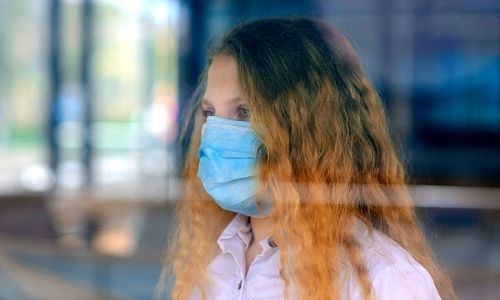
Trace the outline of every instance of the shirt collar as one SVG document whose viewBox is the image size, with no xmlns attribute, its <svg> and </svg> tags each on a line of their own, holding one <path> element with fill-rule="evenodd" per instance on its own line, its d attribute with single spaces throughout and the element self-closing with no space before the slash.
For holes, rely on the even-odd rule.
<svg viewBox="0 0 500 300">
<path fill-rule="evenodd" d="M 230 245 L 239 240 L 244 243 L 244 248 L 247 249 L 251 240 L 252 236 L 251 227 L 249 217 L 240 214 L 236 214 L 235 216 L 222 232 L 217 241 L 220 248 L 224 253 Z"/>
<path fill-rule="evenodd" d="M 248 247 L 252 238 L 252 231 L 249 217 L 240 214 L 236 214 L 235 216 L 226 227 L 218 238 L 217 242 L 221 250 L 224 252 L 228 249 L 228 247 L 238 241 L 243 242 L 244 247 L 245 251 Z M 277 247 L 271 237 L 267 237 L 267 238 L 260 240 L 259 243 L 263 250 L 264 251 L 273 250 L 277 250 Z"/>
</svg>

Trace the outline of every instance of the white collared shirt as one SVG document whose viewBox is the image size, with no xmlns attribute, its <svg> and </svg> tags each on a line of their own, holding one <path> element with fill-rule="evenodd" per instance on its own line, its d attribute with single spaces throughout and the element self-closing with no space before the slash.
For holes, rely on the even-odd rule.
<svg viewBox="0 0 500 300">
<path fill-rule="evenodd" d="M 279 250 L 268 238 L 258 241 L 263 250 L 254 259 L 245 276 L 245 253 L 252 238 L 252 232 L 248 217 L 237 214 L 224 230 L 217 241 L 220 252 L 211 262 L 208 267 L 208 274 L 210 279 L 205 288 L 207 299 L 242 299 L 284 299 L 284 284 L 279 274 Z M 372 284 L 375 299 L 440 299 L 438 292 L 429 273 L 404 250 L 396 243 L 379 231 L 375 231 L 371 235 L 365 226 L 360 226 L 358 238 L 362 248 L 364 261 Z M 358 283 L 355 272 L 347 266 L 341 275 L 342 281 L 342 294 L 344 299 L 362 299 L 362 290 Z M 199 290 L 195 290 L 190 299 L 201 299 Z M 291 287 L 290 292 L 290 298 L 296 300 Z"/>
</svg>

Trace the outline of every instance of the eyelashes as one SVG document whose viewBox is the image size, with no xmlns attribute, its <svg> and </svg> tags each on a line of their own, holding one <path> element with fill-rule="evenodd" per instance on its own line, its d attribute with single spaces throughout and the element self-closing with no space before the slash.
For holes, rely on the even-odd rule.
<svg viewBox="0 0 500 300">
<path fill-rule="evenodd" d="M 250 117 L 250 110 L 246 106 L 242 105 L 238 107 L 236 112 L 237 114 L 237 119 L 239 120 L 248 121 Z M 202 109 L 202 113 L 204 117 L 213 116 L 215 116 L 215 111 L 210 109 Z"/>
<path fill-rule="evenodd" d="M 202 113 L 205 117 L 212 116 L 216 115 L 215 114 L 214 112 L 209 110 L 204 110 L 203 108 Z"/>
</svg>

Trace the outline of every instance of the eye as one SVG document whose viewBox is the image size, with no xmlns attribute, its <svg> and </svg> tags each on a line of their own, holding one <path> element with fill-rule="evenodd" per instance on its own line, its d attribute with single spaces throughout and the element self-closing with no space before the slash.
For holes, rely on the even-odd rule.
<svg viewBox="0 0 500 300">
<path fill-rule="evenodd" d="M 204 110 L 203 108 L 202 112 L 205 117 L 212 116 L 216 115 L 215 114 L 214 112 L 209 110 Z"/>
<path fill-rule="evenodd" d="M 250 110 L 248 108 L 241 106 L 240 106 L 238 110 L 238 118 L 241 120 L 248 120 L 250 116 Z"/>
</svg>

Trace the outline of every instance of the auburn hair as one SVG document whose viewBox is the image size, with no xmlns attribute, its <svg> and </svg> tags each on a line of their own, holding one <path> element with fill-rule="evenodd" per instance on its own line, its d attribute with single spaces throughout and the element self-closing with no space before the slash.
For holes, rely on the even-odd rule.
<svg viewBox="0 0 500 300">
<path fill-rule="evenodd" d="M 213 52 L 192 99 L 192 114 L 188 116 L 184 134 L 191 128 L 188 152 L 183 171 L 184 189 L 177 208 L 177 225 L 170 239 L 159 287 L 164 286 L 168 276 L 172 276 L 172 299 L 186 299 L 194 288 L 202 288 L 207 279 L 206 267 L 217 253 L 217 238 L 235 214 L 219 208 L 203 188 L 197 176 L 201 128 L 206 118 L 202 113 L 200 104 L 206 85 L 207 70 L 212 59 L 221 55 L 233 57 L 237 64 L 242 91 L 250 106 L 250 120 L 255 132 L 262 144 L 257 167 L 260 185 L 257 190 L 257 202 L 269 201 L 273 204 L 270 216 L 273 238 L 280 250 L 280 273 L 285 285 L 285 296 L 289 298 L 289 288 L 293 285 L 299 299 L 339 299 L 341 295 L 341 280 L 342 260 L 347 258 L 354 272 L 366 299 L 374 298 L 360 243 L 356 234 L 357 222 L 362 221 L 370 230 L 377 229 L 395 241 L 429 271 L 442 298 L 456 298 L 450 281 L 437 264 L 418 224 L 408 191 L 404 167 L 398 158 L 391 139 L 384 110 L 379 97 L 364 73 L 356 53 L 345 37 L 331 25 L 317 19 L 300 17 L 296 18 L 268 18 L 239 25 L 224 36 Z"/>
</svg>

